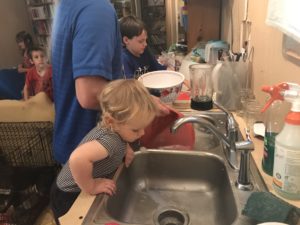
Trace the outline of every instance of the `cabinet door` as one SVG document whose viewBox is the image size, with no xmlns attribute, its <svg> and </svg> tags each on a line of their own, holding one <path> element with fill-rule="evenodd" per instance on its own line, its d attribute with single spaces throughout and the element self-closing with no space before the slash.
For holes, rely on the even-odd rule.
<svg viewBox="0 0 300 225">
<path fill-rule="evenodd" d="M 117 15 L 119 19 L 125 16 L 131 15 L 135 15 L 136 13 L 136 8 L 135 1 L 131 0 L 111 0 L 111 2 L 113 5 L 116 11 Z"/>
<path fill-rule="evenodd" d="M 142 0 L 141 3 L 141 14 L 142 20 L 145 24 L 148 32 L 148 41 L 149 47 L 155 55 L 159 54 L 167 48 L 166 25 L 166 14 L 165 1 L 163 0 Z"/>
<path fill-rule="evenodd" d="M 188 11 L 188 29 L 187 36 L 188 46 L 189 50 L 195 46 L 198 41 L 204 41 L 220 39 L 220 34 L 221 28 L 220 30 L 221 8 L 221 0 L 189 0 L 187 5 Z"/>
</svg>

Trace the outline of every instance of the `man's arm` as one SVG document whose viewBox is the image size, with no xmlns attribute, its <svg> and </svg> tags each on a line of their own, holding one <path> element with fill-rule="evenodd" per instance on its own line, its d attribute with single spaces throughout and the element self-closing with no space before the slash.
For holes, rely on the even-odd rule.
<svg viewBox="0 0 300 225">
<path fill-rule="evenodd" d="M 109 81 L 102 77 L 98 76 L 81 76 L 76 79 L 75 84 L 76 92 L 76 96 L 80 105 L 84 108 L 87 109 L 93 109 L 98 110 L 99 108 L 99 103 L 97 99 L 97 96 L 103 89 Z"/>
</svg>

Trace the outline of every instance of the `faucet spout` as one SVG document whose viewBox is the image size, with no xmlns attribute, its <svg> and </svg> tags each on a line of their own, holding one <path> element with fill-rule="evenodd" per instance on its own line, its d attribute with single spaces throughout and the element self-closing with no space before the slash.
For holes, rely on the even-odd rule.
<svg viewBox="0 0 300 225">
<path fill-rule="evenodd" d="M 234 169 L 239 171 L 238 179 L 236 185 L 239 189 L 244 190 L 252 190 L 253 186 L 250 180 L 250 168 L 249 164 L 250 158 L 250 153 L 254 148 L 253 143 L 250 138 L 249 133 L 247 136 L 247 140 L 238 142 L 236 137 L 228 135 L 226 136 L 213 125 L 206 120 L 200 117 L 191 116 L 187 116 L 176 120 L 173 125 L 170 129 L 171 133 L 175 133 L 177 129 L 181 126 L 186 123 L 196 123 L 208 129 L 221 140 L 225 143 L 226 146 L 229 151 L 225 152 L 225 157 L 230 166 Z M 236 160 L 236 156 L 237 150 L 241 152 L 241 157 L 240 166 L 239 168 L 231 161 Z M 238 131 L 234 130 L 234 133 Z"/>
<path fill-rule="evenodd" d="M 229 151 L 225 152 L 226 158 L 229 164 L 234 170 L 238 170 L 238 168 L 236 165 L 236 146 L 235 139 L 232 141 L 230 136 L 227 137 L 212 124 L 207 121 L 207 120 L 202 118 L 198 116 L 197 117 L 193 116 L 186 116 L 188 117 L 183 117 L 175 121 L 173 125 L 170 129 L 171 133 L 175 133 L 177 129 L 181 126 L 186 123 L 197 123 L 211 131 L 211 132 L 223 142 L 228 150 Z"/>
<path fill-rule="evenodd" d="M 224 134 L 214 127 L 211 123 L 207 122 L 207 120 L 203 119 L 200 117 L 189 116 L 187 117 L 183 117 L 175 121 L 172 127 L 171 128 L 171 133 L 175 133 L 177 129 L 186 123 L 195 123 L 199 124 L 204 127 L 208 129 L 215 135 L 225 143 L 227 147 L 230 147 L 230 142 Z"/>
</svg>

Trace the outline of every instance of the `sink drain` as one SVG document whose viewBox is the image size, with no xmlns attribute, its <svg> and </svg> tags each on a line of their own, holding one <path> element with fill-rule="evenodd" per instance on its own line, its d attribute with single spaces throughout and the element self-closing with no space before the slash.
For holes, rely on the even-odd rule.
<svg viewBox="0 0 300 225">
<path fill-rule="evenodd" d="M 165 208 L 159 210 L 155 213 L 154 218 L 155 225 L 188 225 L 189 221 L 189 219 L 187 213 L 183 212 L 180 210 L 173 208 Z"/>
</svg>

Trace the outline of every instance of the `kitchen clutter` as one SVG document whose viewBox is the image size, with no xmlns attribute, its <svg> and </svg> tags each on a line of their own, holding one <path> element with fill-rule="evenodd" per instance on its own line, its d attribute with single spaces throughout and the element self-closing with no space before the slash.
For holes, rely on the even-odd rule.
<svg viewBox="0 0 300 225">
<path fill-rule="evenodd" d="M 254 124 L 259 123 L 260 123 L 263 121 L 263 117 L 261 112 L 262 106 L 256 99 L 250 99 L 246 100 L 244 108 L 244 118 L 246 125 L 247 129 L 249 129 L 250 133 L 254 134 L 254 129 L 253 131 L 254 125 Z"/>
<path fill-rule="evenodd" d="M 255 98 L 251 89 L 252 75 L 250 59 L 254 49 L 248 54 L 246 50 L 242 48 L 241 52 L 235 53 L 232 52 L 228 43 L 221 40 L 213 40 L 206 42 L 199 42 L 184 58 L 180 58 L 181 65 L 177 70 L 184 75 L 189 84 L 182 87 L 182 91 L 186 92 L 190 92 L 190 107 L 197 110 L 208 110 L 212 108 L 212 100 L 216 101 L 230 111 L 237 111 L 240 116 L 242 116 L 245 105 L 243 104 L 246 100 Z M 172 62 L 175 66 L 175 56 L 176 52 L 163 53 L 167 59 L 167 55 L 174 59 Z"/>
<path fill-rule="evenodd" d="M 214 68 L 212 72 L 212 77 L 214 86 L 215 100 L 221 104 L 229 110 L 240 110 L 242 107 L 241 102 L 241 98 L 250 95 L 249 91 L 251 90 L 251 65 L 247 60 L 246 62 L 242 61 L 231 61 L 225 60 L 227 61 L 218 61 Z"/>
</svg>

